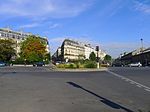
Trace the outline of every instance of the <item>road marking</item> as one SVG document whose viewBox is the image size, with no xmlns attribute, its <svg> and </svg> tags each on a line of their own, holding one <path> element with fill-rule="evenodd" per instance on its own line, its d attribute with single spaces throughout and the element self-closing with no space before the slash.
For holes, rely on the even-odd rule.
<svg viewBox="0 0 150 112">
<path fill-rule="evenodd" d="M 140 88 L 142 87 L 140 85 L 135 85 Z"/>
<path fill-rule="evenodd" d="M 150 92 L 150 90 L 149 89 L 144 89 L 149 92 Z"/>
<path fill-rule="evenodd" d="M 130 80 L 126 79 L 124 80 L 128 82 Z"/>
<path fill-rule="evenodd" d="M 135 83 L 131 81 L 130 84 L 135 84 Z"/>
<path fill-rule="evenodd" d="M 149 92 L 150 92 L 150 87 L 146 86 L 135 81 L 125 77 L 113 72 L 108 70 L 107 72 L 111 74 L 124 80 L 124 79 L 130 81 L 130 83 L 135 84 L 136 84 L 136 86 L 141 88 L 141 87 L 145 88 L 143 89 Z"/>
</svg>

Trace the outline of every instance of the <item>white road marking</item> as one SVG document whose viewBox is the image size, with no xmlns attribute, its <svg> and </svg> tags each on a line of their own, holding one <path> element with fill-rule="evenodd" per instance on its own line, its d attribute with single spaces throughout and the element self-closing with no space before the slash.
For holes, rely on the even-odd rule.
<svg viewBox="0 0 150 112">
<path fill-rule="evenodd" d="M 140 85 L 135 85 L 140 88 L 142 87 Z"/>
<path fill-rule="evenodd" d="M 131 81 L 130 84 L 135 84 L 135 83 Z"/>
<path fill-rule="evenodd" d="M 131 82 L 129 83 L 136 84 L 136 86 L 141 87 L 145 88 L 143 89 L 145 90 L 149 92 L 150 92 L 150 87 L 146 86 L 135 81 L 125 77 L 113 72 L 108 70 L 107 72 L 113 75 L 122 79 L 126 79 L 127 80 Z"/>
<path fill-rule="evenodd" d="M 126 79 L 124 80 L 128 82 L 130 80 Z"/>
<path fill-rule="evenodd" d="M 144 89 L 149 92 L 150 92 L 150 90 L 149 89 Z"/>
</svg>

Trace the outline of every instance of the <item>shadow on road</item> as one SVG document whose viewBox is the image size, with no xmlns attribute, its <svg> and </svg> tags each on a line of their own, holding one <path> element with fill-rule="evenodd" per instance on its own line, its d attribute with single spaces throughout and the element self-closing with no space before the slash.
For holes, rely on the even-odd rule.
<svg viewBox="0 0 150 112">
<path fill-rule="evenodd" d="M 127 112 L 135 112 L 131 110 L 126 108 L 126 107 L 120 105 L 112 101 L 110 101 L 110 100 L 98 95 L 98 94 L 95 93 L 87 89 L 86 89 L 79 85 L 73 82 L 67 82 L 67 84 L 72 85 L 72 86 L 77 88 L 80 89 L 81 89 L 101 99 L 100 100 L 100 101 L 110 107 L 114 109 L 122 109 Z"/>
</svg>

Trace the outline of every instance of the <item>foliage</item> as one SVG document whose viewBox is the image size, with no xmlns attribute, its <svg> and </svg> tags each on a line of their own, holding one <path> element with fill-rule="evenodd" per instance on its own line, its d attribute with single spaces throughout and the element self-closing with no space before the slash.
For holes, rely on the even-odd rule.
<svg viewBox="0 0 150 112">
<path fill-rule="evenodd" d="M 65 64 L 59 64 L 58 63 L 57 68 L 65 68 Z"/>
<path fill-rule="evenodd" d="M 97 67 L 97 63 L 94 61 L 89 61 L 85 63 L 84 66 L 86 68 L 96 68 Z"/>
<path fill-rule="evenodd" d="M 67 68 L 71 69 L 82 68 L 97 68 L 97 63 L 94 61 L 93 61 L 88 60 L 84 61 L 84 63 L 76 62 L 72 63 L 58 64 L 57 67 L 60 68 L 64 68 L 65 70 L 65 68 L 69 69 Z"/>
<path fill-rule="evenodd" d="M 23 64 L 24 63 L 24 59 L 20 57 L 16 59 L 14 59 L 16 60 L 11 63 L 15 64 Z"/>
<path fill-rule="evenodd" d="M 10 61 L 13 56 L 15 56 L 16 50 L 15 52 L 14 45 L 15 47 L 15 42 L 13 40 L 9 39 L 0 39 L 0 60 L 3 61 L 8 61 L 6 62 Z"/>
<path fill-rule="evenodd" d="M 96 56 L 94 52 L 91 52 L 90 56 L 89 57 L 90 60 L 92 61 L 96 61 Z"/>
<path fill-rule="evenodd" d="M 111 61 L 112 59 L 113 58 L 109 55 L 107 55 L 104 57 L 104 61 Z"/>
<path fill-rule="evenodd" d="M 72 68 L 77 68 L 76 64 L 72 63 L 70 64 L 69 64 L 64 68 L 69 68 L 74 69 Z"/>
<path fill-rule="evenodd" d="M 77 68 L 76 64 L 72 63 L 68 64 L 58 64 L 57 67 L 60 68 L 69 68 L 74 69 L 72 68 Z"/>
<path fill-rule="evenodd" d="M 50 53 L 48 53 L 45 55 L 45 59 L 46 63 L 49 63 L 49 60 L 50 62 L 52 58 Z"/>
<path fill-rule="evenodd" d="M 21 43 L 21 51 L 20 56 L 26 60 L 30 62 L 32 62 L 43 61 L 45 58 L 47 53 L 46 48 L 46 42 L 45 42 L 39 37 L 33 36 L 29 36 L 26 40 Z"/>
</svg>

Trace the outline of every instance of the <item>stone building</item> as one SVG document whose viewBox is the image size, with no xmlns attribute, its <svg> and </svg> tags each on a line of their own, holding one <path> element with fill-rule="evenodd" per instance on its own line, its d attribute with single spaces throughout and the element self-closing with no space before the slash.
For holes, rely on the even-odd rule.
<svg viewBox="0 0 150 112">
<path fill-rule="evenodd" d="M 126 64 L 139 62 L 143 64 L 141 65 L 146 65 L 144 66 L 149 65 L 150 65 L 150 48 L 144 49 L 140 49 L 142 48 L 135 50 L 126 54 L 122 56 L 120 57 L 122 58 L 120 58 L 122 62 Z"/>
<path fill-rule="evenodd" d="M 62 44 L 61 48 L 62 60 L 67 60 L 65 61 L 70 60 L 77 60 L 84 59 L 85 55 L 84 53 L 85 51 L 84 46 L 78 42 L 71 40 L 67 39 L 66 38 Z"/>
<path fill-rule="evenodd" d="M 20 31 L 14 31 L 8 28 L 0 28 L 0 39 L 10 39 L 14 40 L 14 41 L 16 44 L 14 48 L 15 48 L 17 56 L 19 56 L 20 50 L 20 43 L 24 41 L 28 36 L 33 35 L 32 33 L 27 33 Z M 45 41 L 47 45 L 46 47 L 46 51 L 49 53 L 50 52 L 49 49 L 48 39 L 45 37 L 40 38 Z"/>
<path fill-rule="evenodd" d="M 93 52 L 94 52 L 97 57 L 97 53 L 98 55 L 98 57 L 102 60 L 103 60 L 106 54 L 106 53 L 101 50 L 99 50 L 99 52 L 96 51 L 94 47 L 93 48 L 90 44 L 86 44 L 72 40 L 68 39 L 65 39 L 62 44 L 61 48 L 59 47 L 56 52 L 55 52 L 53 56 L 55 60 L 60 61 L 68 61 L 84 59 L 89 59 L 90 54 Z"/>
</svg>

